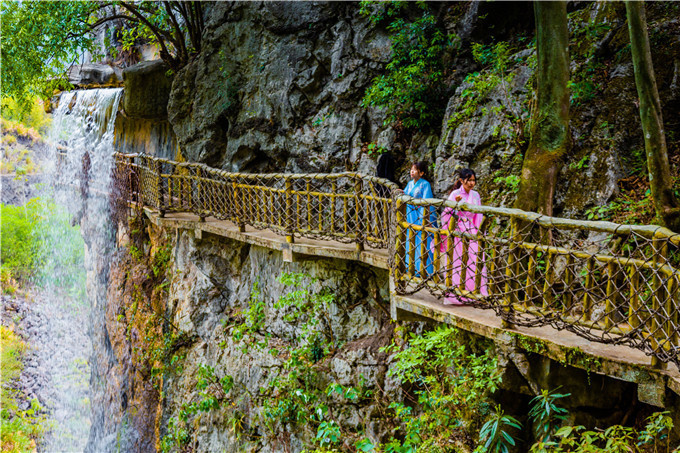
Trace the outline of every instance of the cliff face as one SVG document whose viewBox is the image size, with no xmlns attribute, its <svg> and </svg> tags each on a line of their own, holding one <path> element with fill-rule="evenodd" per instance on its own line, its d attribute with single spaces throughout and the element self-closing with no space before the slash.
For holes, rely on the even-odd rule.
<svg viewBox="0 0 680 453">
<path fill-rule="evenodd" d="M 220 2 L 212 6 L 204 35 L 203 50 L 197 59 L 176 75 L 169 107 L 170 117 L 187 159 L 200 161 L 229 170 L 266 171 L 283 168 L 290 172 L 337 171 L 360 162 L 359 151 L 363 142 L 374 140 L 387 129 L 382 126 L 382 116 L 359 107 L 361 93 L 388 60 L 391 53 L 390 41 L 384 32 L 371 27 L 367 18 L 360 15 L 358 4 L 353 2 Z"/>
<path fill-rule="evenodd" d="M 121 445 L 125 451 L 177 450 L 186 451 L 301 451 L 317 434 L 317 425 L 299 420 L 298 416 L 321 402 L 305 400 L 305 391 L 310 395 L 324 394 L 329 384 L 361 389 L 362 395 L 380 394 L 398 402 L 402 390 L 388 375 L 388 355 L 379 349 L 392 341 L 394 326 L 390 321 L 387 272 L 351 262 L 330 260 L 283 263 L 281 253 L 211 235 L 196 239 L 191 231 L 168 232 L 148 225 L 143 233 L 118 236 L 121 249 L 110 268 L 108 301 L 104 322 L 111 356 L 101 403 L 108 408 L 105 442 L 98 446 L 106 450 Z M 323 405 L 339 422 L 361 427 L 374 438 L 385 438 L 388 430 L 376 408 L 380 405 L 370 397 L 350 401 L 330 394 Z"/>
<path fill-rule="evenodd" d="M 383 109 L 361 106 L 361 100 L 374 78 L 387 73 L 395 31 L 388 28 L 389 20 L 374 26 L 356 2 L 220 2 L 210 5 L 202 52 L 175 76 L 167 110 L 184 158 L 233 171 L 337 172 L 348 169 L 374 173 L 376 155 L 368 153 L 368 143 L 392 151 L 401 167 L 398 176 L 403 184 L 407 183 L 409 162 L 424 159 L 432 165 L 430 177 L 436 195 L 443 196 L 454 179 L 455 168 L 469 166 L 477 171 L 483 203 L 508 205 L 513 202 L 524 150 L 528 142 L 528 124 L 534 83 L 533 10 L 528 2 L 503 2 L 499 4 L 444 2 L 428 6 L 441 32 L 450 36 L 453 43 L 444 54 L 445 71 L 440 85 L 446 108 L 440 123 L 431 128 L 405 129 L 400 123 L 387 122 Z M 644 193 L 645 178 L 643 146 L 624 10 L 621 5 L 581 2 L 569 10 L 572 69 L 572 150 L 564 163 L 555 199 L 556 215 L 581 216 L 585 210 L 608 202 L 622 190 Z M 669 148 L 673 154 L 677 148 L 674 108 L 678 98 L 678 63 L 680 52 L 676 37 L 673 6 L 650 5 L 648 13 L 657 78 L 667 125 Z M 406 19 L 414 20 L 418 13 L 409 12 Z"/>
<path fill-rule="evenodd" d="M 362 396 L 384 392 L 392 401 L 403 401 L 401 388 L 388 377 L 389 357 L 379 350 L 394 338 L 394 327 L 389 323 L 387 273 L 355 263 L 325 260 L 284 263 L 279 253 L 210 235 L 197 240 L 190 231 L 163 231 L 140 225 L 120 228 L 118 244 L 121 250 L 112 261 L 107 298 L 96 299 L 101 319 L 95 320 L 97 404 L 110 412 L 98 415 L 104 430 L 91 438 L 95 450 L 149 451 L 156 448 L 203 451 L 300 451 L 316 433 L 317 426 L 300 426 L 294 418 L 297 408 L 316 406 L 293 391 L 313 387 L 320 393 L 331 383 L 362 389 Z M 167 113 L 184 158 L 232 171 L 336 172 L 351 169 L 373 174 L 376 159 L 366 151 L 369 143 L 392 150 L 401 166 L 399 177 L 405 185 L 409 160 L 425 159 L 435 164 L 430 176 L 436 195 L 445 195 L 456 167 L 468 165 L 477 171 L 483 203 L 511 205 L 525 147 L 533 86 L 532 12 L 529 2 L 437 3 L 433 11 L 443 31 L 458 35 L 460 45 L 447 56 L 446 106 L 440 128 L 405 131 L 397 124 L 389 124 L 383 111 L 359 105 L 366 89 L 377 75 L 384 74 L 392 53 L 391 33 L 384 25 L 373 26 L 355 2 L 217 2 L 209 6 L 201 54 L 174 76 Z M 618 193 L 646 191 L 642 140 L 623 8 L 617 4 L 576 2 L 570 16 L 573 61 L 572 150 L 560 173 L 555 202 L 557 215 L 583 216 L 585 209 L 602 206 Z M 653 48 L 671 152 L 676 153 L 678 130 L 674 114 L 680 94 L 678 79 L 680 52 L 676 23 L 660 5 L 651 5 L 650 17 L 657 45 Z M 363 426 L 372 439 L 386 439 L 389 428 L 370 396 L 354 401 L 331 395 L 323 403 L 347 426 Z M 503 40 L 510 48 L 502 66 L 480 60 L 473 52 L 474 41 L 490 49 Z M 595 407 L 592 413 L 621 413 L 631 402 L 602 394 L 595 403 L 592 394 L 582 399 Z M 301 339 L 316 365 L 302 376 L 286 380 Z M 304 291 L 313 306 L 279 302 L 294 291 Z M 299 285 L 286 285 L 277 279 L 285 273 L 301 273 Z M 525 381 L 516 376 L 506 384 L 528 394 Z M 633 398 L 631 389 L 621 384 L 620 394 Z"/>
</svg>

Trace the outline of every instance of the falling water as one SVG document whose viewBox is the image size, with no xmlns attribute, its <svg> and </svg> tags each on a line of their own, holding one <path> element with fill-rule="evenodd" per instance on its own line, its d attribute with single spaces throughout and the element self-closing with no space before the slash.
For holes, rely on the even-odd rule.
<svg viewBox="0 0 680 453">
<path fill-rule="evenodd" d="M 115 120 L 122 89 L 97 89 L 63 93 L 54 115 L 50 139 L 52 148 L 46 168 L 49 183 L 45 185 L 44 199 L 50 199 L 68 211 L 74 224 L 79 224 L 85 245 L 84 269 L 64 268 L 65 259 L 59 259 L 59 253 L 71 251 L 74 246 L 60 230 L 50 230 L 46 233 L 55 245 L 52 257 L 60 266 L 47 265 L 55 275 L 53 280 L 85 272 L 87 276 L 86 292 L 68 297 L 55 286 L 48 287 L 42 296 L 44 301 L 36 306 L 48 321 L 48 340 L 39 342 L 37 348 L 50 376 L 48 404 L 52 421 L 50 433 L 43 446 L 46 451 L 83 451 L 95 430 L 102 409 L 97 407 L 96 393 L 92 389 L 98 381 L 98 361 L 93 352 L 92 344 L 101 341 L 103 317 L 102 313 L 106 306 L 106 285 L 109 267 L 109 257 L 114 246 L 113 230 L 109 220 L 109 203 L 106 195 L 111 173 Z"/>
</svg>

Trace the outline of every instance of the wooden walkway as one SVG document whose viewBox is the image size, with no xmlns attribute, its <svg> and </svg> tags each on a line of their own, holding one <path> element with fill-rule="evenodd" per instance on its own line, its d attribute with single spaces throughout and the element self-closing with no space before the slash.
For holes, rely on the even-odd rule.
<svg viewBox="0 0 680 453">
<path fill-rule="evenodd" d="M 661 370 L 651 366 L 651 358 L 638 350 L 625 346 L 610 345 L 592 342 L 566 331 L 560 331 L 548 326 L 530 328 L 522 327 L 505 328 L 493 311 L 466 306 L 456 306 L 444 305 L 428 292 L 422 291 L 411 296 L 398 295 L 391 290 L 390 311 L 394 320 L 429 321 L 442 322 L 491 339 L 498 344 L 540 354 L 562 363 L 591 372 L 638 384 L 638 396 L 641 401 L 663 408 L 666 387 L 680 396 L 680 371 L 674 364 L 668 364 L 667 369 Z M 301 238 L 296 238 L 294 243 L 288 243 L 285 237 L 269 231 L 240 226 L 228 221 L 208 217 L 202 222 L 197 215 L 189 213 L 167 213 L 162 218 L 155 209 L 145 208 L 145 212 L 152 223 L 163 228 L 191 230 L 199 240 L 207 233 L 274 250 L 280 251 L 286 262 L 302 261 L 311 257 L 317 257 L 357 261 L 373 267 L 388 270 L 388 251 L 373 249 L 358 250 L 355 245 Z"/>
</svg>

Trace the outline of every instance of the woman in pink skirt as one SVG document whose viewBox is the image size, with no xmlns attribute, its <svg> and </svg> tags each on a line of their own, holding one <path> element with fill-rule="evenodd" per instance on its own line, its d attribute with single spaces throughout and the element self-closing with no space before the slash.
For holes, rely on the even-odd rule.
<svg viewBox="0 0 680 453">
<path fill-rule="evenodd" d="M 483 214 L 461 211 L 456 211 L 452 208 L 448 207 L 442 212 L 441 221 L 442 228 L 467 234 L 472 236 L 476 235 L 483 219 Z M 477 191 L 473 190 L 476 184 L 476 176 L 473 170 L 466 168 L 459 171 L 459 176 L 448 198 L 449 201 L 462 202 L 473 205 L 481 205 L 481 200 Z M 443 257 L 445 272 L 451 272 L 452 286 L 460 288 L 463 265 L 463 240 L 458 237 L 453 237 L 453 259 L 449 266 L 446 265 L 447 255 L 447 238 L 442 241 L 440 250 Z M 475 285 L 479 245 L 477 241 L 468 239 L 467 258 L 464 289 L 471 292 L 475 291 Z M 448 293 L 443 304 L 462 305 L 470 299 Z M 484 265 L 481 270 L 482 274 L 478 293 L 484 296 L 488 295 L 486 273 Z M 484 260 L 483 253 L 480 258 Z"/>
</svg>

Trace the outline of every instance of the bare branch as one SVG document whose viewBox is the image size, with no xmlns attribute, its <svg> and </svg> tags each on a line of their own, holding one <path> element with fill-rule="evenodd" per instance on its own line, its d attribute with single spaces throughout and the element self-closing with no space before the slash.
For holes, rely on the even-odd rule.
<svg viewBox="0 0 680 453">
<path fill-rule="evenodd" d="M 90 25 L 90 30 L 92 30 L 104 24 L 104 23 L 119 19 L 123 19 L 128 21 L 133 22 L 139 23 L 140 21 L 134 17 L 121 14 L 110 16 L 100 19 L 96 22 Z"/>
</svg>

